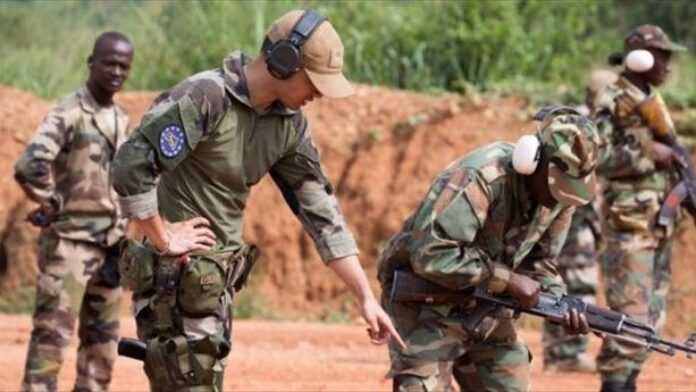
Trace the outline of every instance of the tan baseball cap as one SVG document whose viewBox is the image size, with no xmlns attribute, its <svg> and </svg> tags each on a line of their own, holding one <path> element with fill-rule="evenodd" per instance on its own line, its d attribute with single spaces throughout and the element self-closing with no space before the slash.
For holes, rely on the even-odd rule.
<svg viewBox="0 0 696 392">
<path fill-rule="evenodd" d="M 344 55 L 344 48 L 339 35 L 328 20 L 321 23 L 302 46 L 302 54 L 303 68 L 314 85 L 323 96 L 337 98 L 344 97 L 354 94 L 354 89 L 342 72 Z M 292 30 L 305 11 L 301 10 L 294 10 L 285 14 L 273 22 L 267 33 L 267 38 L 273 43 L 289 37 Z"/>
</svg>

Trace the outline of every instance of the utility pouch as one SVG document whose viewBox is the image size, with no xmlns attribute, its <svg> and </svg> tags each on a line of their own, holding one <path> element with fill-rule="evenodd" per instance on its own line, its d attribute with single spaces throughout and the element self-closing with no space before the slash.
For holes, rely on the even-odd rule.
<svg viewBox="0 0 696 392">
<path fill-rule="evenodd" d="M 458 319 L 462 319 L 462 326 L 469 336 L 469 341 L 473 343 L 480 343 L 486 340 L 496 329 L 502 320 L 506 319 L 510 319 L 514 317 L 514 311 L 500 306 L 496 304 L 478 302 L 474 308 L 463 310 L 455 308 L 453 316 Z"/>
<path fill-rule="evenodd" d="M 229 261 L 229 267 L 228 274 L 226 279 L 227 287 L 232 289 L 234 293 L 238 292 L 246 285 L 252 269 L 259 256 L 259 249 L 254 245 L 248 245 L 241 248 L 233 254 Z"/>
<path fill-rule="evenodd" d="M 226 279 L 228 267 L 225 258 L 217 255 L 192 256 L 190 260 L 186 265 L 181 273 L 177 296 L 179 307 L 188 317 L 204 317 L 212 315 L 219 309 L 226 286 Z"/>
<path fill-rule="evenodd" d="M 215 362 L 214 356 L 206 355 L 197 355 L 191 347 L 185 336 L 179 335 L 173 337 L 161 336 L 147 341 L 147 351 L 145 361 L 145 370 L 150 380 L 152 385 L 156 385 L 162 390 L 179 390 L 187 387 L 213 384 L 216 376 L 211 363 L 201 363 L 201 360 Z"/>
<path fill-rule="evenodd" d="M 118 262 L 118 268 L 120 273 L 122 286 L 133 291 L 136 296 L 153 290 L 154 284 L 154 268 L 157 256 L 153 251 L 138 241 L 129 239 L 124 241 L 121 246 L 121 255 Z"/>
<path fill-rule="evenodd" d="M 612 201 L 609 207 L 609 221 L 616 229 L 626 231 L 646 231 L 650 230 L 654 223 L 660 207 L 657 193 L 653 191 L 646 190 L 635 193 L 631 192 L 622 192 Z"/>
</svg>

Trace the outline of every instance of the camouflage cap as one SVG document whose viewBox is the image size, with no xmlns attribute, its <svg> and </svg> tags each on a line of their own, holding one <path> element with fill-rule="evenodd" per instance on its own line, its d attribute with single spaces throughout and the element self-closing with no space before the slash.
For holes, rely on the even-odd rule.
<svg viewBox="0 0 696 392">
<path fill-rule="evenodd" d="M 654 48 L 669 51 L 684 51 L 688 49 L 686 47 L 672 42 L 666 33 L 658 26 L 646 24 L 638 27 L 633 30 L 625 37 L 624 42 L 625 52 L 636 49 Z"/>
<path fill-rule="evenodd" d="M 596 192 L 596 183 L 595 168 L 597 164 L 598 156 L 599 137 L 594 123 L 571 107 L 556 106 L 542 109 L 534 118 L 542 122 L 538 134 L 542 147 L 543 154 L 549 161 L 549 171 L 548 184 L 552 195 L 560 203 L 567 205 L 579 206 L 587 204 L 593 199 Z"/>
<path fill-rule="evenodd" d="M 353 87 L 342 72 L 343 66 L 344 48 L 340 37 L 332 25 L 327 20 L 321 23 L 302 46 L 302 56 L 303 68 L 314 85 L 322 95 L 336 98 L 348 96 L 353 94 Z M 305 11 L 299 10 L 293 10 L 278 18 L 271 26 L 266 34 L 269 40 L 274 43 L 280 40 L 288 38 L 294 27 Z"/>
</svg>

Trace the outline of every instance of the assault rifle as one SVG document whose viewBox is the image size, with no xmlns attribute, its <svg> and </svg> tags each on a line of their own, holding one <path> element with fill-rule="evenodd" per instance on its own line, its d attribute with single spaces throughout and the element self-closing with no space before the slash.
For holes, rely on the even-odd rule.
<svg viewBox="0 0 696 392">
<path fill-rule="evenodd" d="M 396 270 L 394 277 L 390 300 L 396 303 L 411 302 L 433 304 L 471 304 L 472 299 L 477 302 L 477 307 L 489 307 L 489 314 L 494 312 L 499 306 L 514 310 L 516 314 L 525 313 L 541 317 L 557 324 L 562 323 L 564 315 L 573 308 L 584 314 L 591 330 L 598 334 L 612 335 L 620 340 L 632 342 L 653 351 L 672 356 L 678 351 L 684 352 L 688 358 L 692 359 L 692 354 L 696 354 L 696 333 L 692 333 L 683 344 L 663 339 L 658 335 L 653 327 L 633 319 L 625 314 L 584 302 L 579 297 L 567 296 L 559 298 L 551 294 L 542 292 L 536 305 L 529 308 L 520 306 L 513 298 L 493 296 L 480 287 L 474 289 L 459 291 L 448 289 L 424 279 L 411 272 Z M 462 314 L 460 319 L 467 324 L 471 321 L 467 317 L 481 312 L 472 312 L 472 314 Z M 455 314 L 456 320 L 461 315 Z"/>
<path fill-rule="evenodd" d="M 136 360 L 145 361 L 147 349 L 145 343 L 137 339 L 129 338 L 121 338 L 118 344 L 118 355 L 128 357 Z"/>
<path fill-rule="evenodd" d="M 660 95 L 652 95 L 637 105 L 638 111 L 652 131 L 656 139 L 672 148 L 675 157 L 676 165 L 681 180 L 668 194 L 658 216 L 658 224 L 667 226 L 674 221 L 677 209 L 687 198 L 685 206 L 694 219 L 696 219 L 696 169 L 688 149 L 678 142 L 675 128 L 666 106 Z"/>
</svg>

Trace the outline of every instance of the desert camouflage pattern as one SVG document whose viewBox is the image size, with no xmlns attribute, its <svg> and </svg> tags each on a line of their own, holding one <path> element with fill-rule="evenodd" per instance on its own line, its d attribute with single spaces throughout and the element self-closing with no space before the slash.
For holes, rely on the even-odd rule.
<svg viewBox="0 0 696 392">
<path fill-rule="evenodd" d="M 252 186 L 269 173 L 282 193 L 287 203 L 314 241 L 320 256 L 325 262 L 358 253 L 357 246 L 341 212 L 331 186 L 320 165 L 318 150 L 313 142 L 308 122 L 302 112 L 291 111 L 278 103 L 263 113 L 255 110 L 251 104 L 243 67 L 250 60 L 238 51 L 223 60 L 222 67 L 193 75 L 159 96 L 138 127 L 117 154 L 114 165 L 115 187 L 126 216 L 142 219 L 158 213 L 171 223 L 199 216 L 207 217 L 217 238 L 217 244 L 205 258 L 194 255 L 183 271 L 177 289 L 176 314 L 162 316 L 167 299 L 148 290 L 136 294 L 135 307 L 139 336 L 149 342 L 165 339 L 185 351 L 189 349 L 201 363 L 193 366 L 188 355 L 179 356 L 178 363 L 151 360 L 146 362 L 146 372 L 153 388 L 164 382 L 198 387 L 208 390 L 220 390 L 227 351 L 219 348 L 231 346 L 231 336 L 226 326 L 231 324 L 230 312 L 212 305 L 228 303 L 231 292 L 227 274 L 232 266 L 225 255 L 245 248 L 242 238 L 244 209 Z M 178 381 L 167 380 L 167 374 L 197 367 L 201 371 L 191 376 L 182 374 Z M 144 253 L 135 264 L 142 265 L 150 256 Z M 151 329 L 152 322 L 173 327 Z M 161 265 L 153 274 L 162 273 Z M 201 275 L 203 269 L 209 269 L 208 273 Z M 212 306 L 200 308 L 207 302 Z"/>
<path fill-rule="evenodd" d="M 16 164 L 15 177 L 28 196 L 42 206 L 57 207 L 57 217 L 40 235 L 39 269 L 33 327 L 28 352 L 22 389 L 26 391 L 55 391 L 58 373 L 62 364 L 64 351 L 79 319 L 78 375 L 75 386 L 77 391 L 106 391 L 109 386 L 118 336 L 118 317 L 120 294 L 118 271 L 116 267 L 116 244 L 124 236 L 125 222 L 121 217 L 116 195 L 111 186 L 110 168 L 116 149 L 126 138 L 127 116 L 120 107 L 103 108 L 98 105 L 87 88 L 83 87 L 75 93 L 65 98 L 49 112 Z"/>
<path fill-rule="evenodd" d="M 50 392 L 57 391 L 57 376 L 63 362 L 65 350 L 68 346 L 76 324 L 79 318 L 78 341 L 77 375 L 74 391 L 108 391 L 110 383 L 118 339 L 120 303 L 121 293 L 117 266 L 118 250 L 116 246 L 105 248 L 89 242 L 66 239 L 50 230 L 45 230 L 40 234 L 39 272 L 37 282 L 36 304 L 33 316 L 33 325 L 26 362 L 22 391 Z"/>
<path fill-rule="evenodd" d="M 511 270 L 522 271 L 541 281 L 546 289 L 560 294 L 564 291 L 554 260 L 560 252 L 575 208 L 559 204 L 551 210 L 534 204 L 522 176 L 514 172 L 511 163 L 513 144 L 496 143 L 481 148 L 454 162 L 434 180 L 425 198 L 397 235 L 391 238 L 379 259 L 378 275 L 383 291 L 383 305 L 392 317 L 399 332 L 407 341 L 409 348 L 403 351 L 395 345 L 390 345 L 391 369 L 389 374 L 395 378 L 395 389 L 401 391 L 449 391 L 452 374 L 463 390 L 501 390 L 526 391 L 529 386 L 529 353 L 526 346 L 516 334 L 511 313 L 504 311 L 482 314 L 474 302 L 468 305 L 438 305 L 391 303 L 388 298 L 395 269 L 408 269 L 435 283 L 456 290 L 484 284 L 493 292 L 503 291 Z M 466 314 L 472 325 L 451 319 L 456 314 Z M 484 317 L 476 322 L 477 313 Z"/>
<path fill-rule="evenodd" d="M 318 151 L 312 140 L 310 128 L 303 112 L 293 112 L 278 104 L 262 114 L 252 108 L 242 67 L 249 59 L 238 51 L 224 60 L 223 67 L 193 75 L 160 95 L 131 137 L 119 151 L 114 164 L 115 185 L 126 216 L 142 219 L 158 212 L 169 221 L 176 222 L 199 216 L 208 218 L 221 248 L 227 250 L 239 248 L 242 244 L 242 216 L 251 187 L 269 172 L 291 208 L 315 242 L 320 255 L 324 261 L 358 253 L 356 244 L 341 212 L 331 186 L 320 165 Z M 176 155 L 170 157 L 169 144 L 179 140 L 163 141 L 162 135 L 173 137 L 165 129 L 172 126 L 182 130 L 185 141 Z"/>
<path fill-rule="evenodd" d="M 671 274 L 670 261 L 673 227 L 657 226 L 656 221 L 657 215 L 667 193 L 675 183 L 676 173 L 658 168 L 649 152 L 653 134 L 636 109 L 637 105 L 656 91 L 646 94 L 623 77 L 619 77 L 617 81 L 609 84 L 597 94 L 593 105 L 595 117 L 606 138 L 606 148 L 596 172 L 607 180 L 603 196 L 602 215 L 606 217 L 603 233 L 606 241 L 606 249 L 600 258 L 603 277 L 605 281 L 607 303 L 613 309 L 624 312 L 641 321 L 648 322 L 658 328 L 663 325 L 666 315 L 666 300 Z M 648 354 L 645 350 L 635 345 L 606 338 L 598 358 L 598 366 L 603 382 L 634 383 Z"/>
<path fill-rule="evenodd" d="M 594 303 L 598 285 L 599 276 L 598 257 L 601 232 L 598 218 L 594 203 L 577 208 L 572 220 L 566 241 L 560 254 L 557 259 L 558 270 L 566 285 L 568 295 L 578 296 L 587 303 Z M 589 337 L 582 335 L 569 335 L 565 333 L 562 326 L 545 321 L 542 338 L 544 350 L 544 363 L 545 367 L 564 361 L 571 363 L 578 360 L 580 355 L 586 351 Z"/>
<path fill-rule="evenodd" d="M 128 116 L 118 105 L 108 108 L 100 107 L 86 87 L 66 97 L 49 112 L 15 165 L 15 177 L 29 198 L 44 206 L 54 205 L 58 210 L 58 215 L 50 227 L 63 238 L 107 245 L 115 244 L 124 235 L 125 221 L 121 216 L 118 198 L 112 187 L 111 166 L 116 150 L 127 138 Z"/>
</svg>

